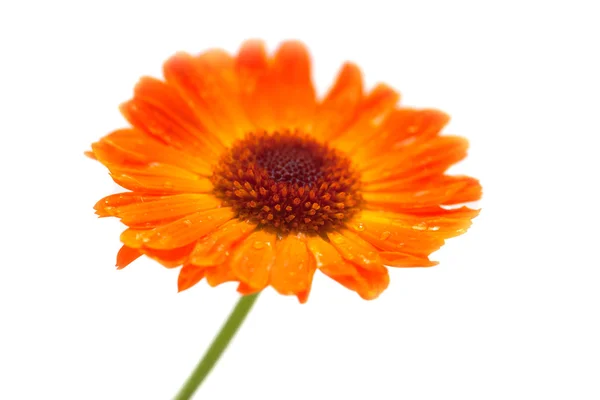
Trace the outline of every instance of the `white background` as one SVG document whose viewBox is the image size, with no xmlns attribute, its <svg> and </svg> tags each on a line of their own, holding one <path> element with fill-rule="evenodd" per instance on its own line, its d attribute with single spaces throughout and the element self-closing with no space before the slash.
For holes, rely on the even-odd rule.
<svg viewBox="0 0 600 400">
<path fill-rule="evenodd" d="M 232 284 L 213 289 L 203 283 L 184 293 L 176 293 L 177 272 L 142 259 L 118 273 L 113 266 L 121 227 L 116 220 L 97 220 L 91 207 L 98 199 L 117 190 L 104 167 L 82 156 L 92 141 L 125 124 L 116 107 L 131 96 L 133 85 L 142 74 L 159 76 L 162 62 L 177 50 L 196 52 L 218 46 L 234 52 L 245 38 L 265 38 L 271 50 L 286 37 L 304 40 L 313 52 L 315 83 L 323 94 L 342 62 L 349 59 L 361 64 L 369 85 L 382 80 L 401 90 L 404 105 L 442 108 L 454 117 L 446 132 L 467 136 L 472 144 L 469 159 L 455 169 L 480 178 L 484 187 L 483 211 L 471 230 L 433 255 L 442 265 L 429 269 L 393 269 L 391 287 L 378 299 L 369 303 L 319 274 L 307 305 L 267 290 L 197 398 L 208 399 L 600 399 L 600 293 L 598 164 L 599 109 L 598 14 L 593 1 L 446 1 L 284 2 L 198 2 L 117 2 L 3 1 L 0 7 L 0 261 L 0 399 L 168 400 L 187 376 L 238 297 Z"/>
</svg>

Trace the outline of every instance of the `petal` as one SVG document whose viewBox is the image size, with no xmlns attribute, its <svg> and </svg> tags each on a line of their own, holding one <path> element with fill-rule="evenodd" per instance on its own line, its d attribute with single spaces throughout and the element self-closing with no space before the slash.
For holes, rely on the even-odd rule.
<svg viewBox="0 0 600 400">
<path fill-rule="evenodd" d="M 213 287 L 217 286 L 223 283 L 237 280 L 236 276 L 227 262 L 211 267 L 207 267 L 199 266 L 197 267 L 205 268 L 205 274 L 208 284 Z"/>
<path fill-rule="evenodd" d="M 275 234 L 263 230 L 259 230 L 254 232 L 235 249 L 229 261 L 230 268 L 240 281 L 255 289 L 259 290 L 264 288 L 268 285 L 270 271 L 275 259 L 275 244 L 276 238 Z"/>
<path fill-rule="evenodd" d="M 96 214 L 100 217 L 116 216 L 119 208 L 127 205 L 152 201 L 163 198 L 162 196 L 154 195 L 148 195 L 143 193 L 129 192 L 125 192 L 123 193 L 119 193 L 107 196 L 97 202 L 94 207 Z"/>
<path fill-rule="evenodd" d="M 400 252 L 380 252 L 379 254 L 385 265 L 392 267 L 429 267 L 434 266 L 438 264 L 438 262 L 429 260 L 428 257 L 420 257 Z"/>
<path fill-rule="evenodd" d="M 347 230 L 342 230 L 339 232 L 331 232 L 327 233 L 327 237 L 330 239 L 331 243 L 344 259 L 357 264 L 363 268 L 368 270 L 372 269 L 376 270 L 382 268 L 381 260 L 376 249 L 355 234 Z"/>
<path fill-rule="evenodd" d="M 182 247 L 164 250 L 148 248 L 143 248 L 139 249 L 140 252 L 158 262 L 166 268 L 174 268 L 180 266 L 188 261 L 190 255 L 195 245 L 194 241 L 189 244 Z"/>
<path fill-rule="evenodd" d="M 471 219 L 478 215 L 478 211 L 463 207 L 459 209 L 449 210 L 438 208 L 419 215 L 404 214 L 380 211 L 364 210 L 347 226 L 363 239 L 380 250 L 380 255 L 386 265 L 401 266 L 428 266 L 433 264 L 426 256 L 439 249 L 444 243 L 445 239 L 460 235 L 465 232 L 471 224 Z"/>
<path fill-rule="evenodd" d="M 142 253 L 137 249 L 131 248 L 123 245 L 118 252 L 117 257 L 116 265 L 118 269 L 123 269 L 142 255 Z"/>
<path fill-rule="evenodd" d="M 316 267 L 313 257 L 310 255 L 306 246 L 304 234 L 296 235 L 290 234 L 276 242 L 276 258 L 271 271 L 269 284 L 282 295 L 297 295 L 302 303 L 306 302 Z"/>
<path fill-rule="evenodd" d="M 447 114 L 438 110 L 428 109 L 398 108 L 390 112 L 382 123 L 380 127 L 369 134 L 363 136 L 361 140 L 356 141 L 354 147 L 348 152 L 362 158 L 372 158 L 388 152 L 405 147 L 417 139 L 422 140 L 432 138 L 440 133 L 444 126 L 449 122 L 450 118 Z"/>
<path fill-rule="evenodd" d="M 229 207 L 197 212 L 175 221 L 149 230 L 141 230 L 127 229 L 121 236 L 121 241 L 129 247 L 138 248 L 144 247 L 154 249 L 165 250 L 178 248 L 186 245 L 199 239 L 234 217 L 234 211 Z"/>
<path fill-rule="evenodd" d="M 190 257 L 190 263 L 196 265 L 212 266 L 224 263 L 232 250 L 232 248 L 249 235 L 256 228 L 256 224 L 246 221 L 242 221 L 238 219 L 232 219 L 219 227 L 198 242 L 195 247 Z"/>
<path fill-rule="evenodd" d="M 338 136 L 353 120 L 361 102 L 363 93 L 363 83 L 361 71 L 354 63 L 345 63 L 338 75 L 334 84 L 326 96 L 322 103 L 317 106 L 313 130 L 313 134 L 319 138 L 328 138 Z"/>
<path fill-rule="evenodd" d="M 199 282 L 204 278 L 205 274 L 205 269 L 197 266 L 186 264 L 180 269 L 178 277 L 178 291 L 180 292 L 190 288 Z"/>
<path fill-rule="evenodd" d="M 310 57 L 306 48 L 302 43 L 294 41 L 283 42 L 275 53 L 272 60 L 268 59 L 263 42 L 250 41 L 243 44 L 236 61 L 236 69 L 238 73 L 242 95 L 242 102 L 247 113 L 256 128 L 269 131 L 284 129 L 292 130 L 298 128 L 308 131 L 312 123 L 316 105 L 316 98 L 311 76 L 311 66 Z"/>
<path fill-rule="evenodd" d="M 171 147 L 179 150 L 183 150 L 197 156 L 201 154 L 204 158 L 215 159 L 225 149 L 219 137 L 209 132 L 192 109 L 173 86 L 154 78 L 144 77 L 136 85 L 133 99 L 120 105 L 120 109 L 125 118 L 135 127 Z"/>
<path fill-rule="evenodd" d="M 221 205 L 221 201 L 212 195 L 206 194 L 179 194 L 171 196 L 164 196 L 149 202 L 139 202 L 117 207 L 113 207 L 111 210 L 112 215 L 120 218 L 122 223 L 131 227 L 135 226 L 140 227 L 146 226 L 153 227 L 162 223 L 169 222 L 195 212 L 217 208 Z"/>
<path fill-rule="evenodd" d="M 261 289 L 257 289 L 250 286 L 242 282 L 238 284 L 237 290 L 240 294 L 244 296 L 253 294 L 257 293 L 261 291 Z"/>
<path fill-rule="evenodd" d="M 349 289 L 355 291 L 363 298 L 369 300 L 377 298 L 387 287 L 389 283 L 389 276 L 386 268 L 379 268 L 376 270 L 368 271 L 361 268 L 355 264 L 345 261 L 336 249 L 330 243 L 325 241 L 319 236 L 312 236 L 307 238 L 307 246 L 315 258 L 316 266 L 325 274 Z"/>
<path fill-rule="evenodd" d="M 267 53 L 264 42 L 257 40 L 249 40 L 242 44 L 235 61 L 235 68 L 238 76 L 241 100 L 242 104 L 249 118 L 254 124 L 256 128 L 269 130 L 277 128 L 276 117 L 273 105 L 275 104 L 274 97 L 275 86 L 269 82 L 269 62 Z"/>
<path fill-rule="evenodd" d="M 395 182 L 390 182 L 383 186 L 379 187 L 379 191 L 370 191 L 366 188 L 362 198 L 367 201 L 369 208 L 382 209 L 386 209 L 392 211 L 400 211 L 414 208 L 429 207 L 441 205 L 452 205 L 475 201 L 480 199 L 482 194 L 481 186 L 478 180 L 470 177 L 462 176 L 441 176 L 423 183 L 416 182 L 412 184 L 404 183 L 404 186 Z"/>
<path fill-rule="evenodd" d="M 276 89 L 275 96 L 276 114 L 280 126 L 288 128 L 300 128 L 305 130 L 312 122 L 316 105 L 316 98 L 311 76 L 311 62 L 309 53 L 305 45 L 297 41 L 288 41 L 282 43 L 275 53 L 271 70 L 272 79 Z"/>
<path fill-rule="evenodd" d="M 436 175 L 441 175 L 452 165 L 466 157 L 468 146 L 468 141 L 462 137 L 454 136 L 438 136 L 431 139 L 418 140 L 398 149 L 390 149 L 376 158 L 371 158 L 370 164 L 363 167 L 362 179 L 368 189 L 372 184 L 393 180 L 415 181 Z"/>
<path fill-rule="evenodd" d="M 105 165 L 115 166 L 125 168 L 143 167 L 156 163 L 166 164 L 178 167 L 194 173 L 206 176 L 210 176 L 212 172 L 210 165 L 198 157 L 193 157 L 186 152 L 177 150 L 154 139 L 135 129 L 120 129 L 104 137 L 98 142 L 92 144 L 92 150 L 96 159 Z"/>
<path fill-rule="evenodd" d="M 125 168 L 118 167 L 111 165 L 107 166 L 114 181 L 121 186 L 130 190 L 156 194 L 179 193 L 207 193 L 211 191 L 213 186 L 209 179 L 174 166 L 156 163 L 145 167 Z"/>
<path fill-rule="evenodd" d="M 197 117 L 212 134 L 220 138 L 225 145 L 229 145 L 237 138 L 251 130 L 251 126 L 240 103 L 239 92 L 234 60 L 231 56 L 221 50 L 211 50 L 196 57 L 183 53 L 179 53 L 170 58 L 164 65 L 164 75 L 168 83 L 174 86 L 195 112 Z"/>
<path fill-rule="evenodd" d="M 350 125 L 336 136 L 332 137 L 334 146 L 339 149 L 347 152 L 352 150 L 356 144 L 358 138 L 362 138 L 367 137 L 374 132 L 381 121 L 395 108 L 400 96 L 395 90 L 388 86 L 383 84 L 378 84 L 361 102 L 354 119 Z"/>
</svg>

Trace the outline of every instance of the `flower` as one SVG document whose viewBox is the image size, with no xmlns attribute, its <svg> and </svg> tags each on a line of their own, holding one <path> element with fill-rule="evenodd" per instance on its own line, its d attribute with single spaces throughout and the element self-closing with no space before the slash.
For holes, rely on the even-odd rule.
<svg viewBox="0 0 600 400">
<path fill-rule="evenodd" d="M 115 131 L 94 143 L 87 155 L 107 166 L 113 181 L 129 191 L 104 197 L 94 206 L 99 217 L 117 217 L 128 227 L 119 238 L 123 244 L 117 256 L 117 268 L 123 268 L 143 254 L 169 268 L 181 266 L 178 282 L 180 292 L 205 279 L 212 286 L 231 281 L 239 282 L 238 291 L 243 294 L 255 293 L 269 286 L 284 295 L 296 295 L 301 303 L 307 300 L 316 269 L 367 299 L 375 299 L 389 284 L 388 267 L 422 267 L 436 265 L 428 256 L 443 245 L 445 239 L 464 233 L 479 211 L 464 207 L 448 207 L 480 199 L 481 184 L 472 177 L 445 175 L 446 169 L 466 156 L 468 144 L 464 138 L 439 134 L 450 118 L 439 110 L 398 107 L 399 93 L 382 83 L 365 93 L 360 69 L 352 63 L 344 64 L 326 97 L 317 100 L 311 78 L 311 63 L 307 49 L 297 41 L 283 42 L 271 57 L 260 40 L 245 42 L 235 57 L 221 50 L 211 50 L 195 56 L 180 52 L 164 63 L 164 81 L 144 76 L 135 87 L 134 97 L 119 108 L 132 127 Z"/>
</svg>

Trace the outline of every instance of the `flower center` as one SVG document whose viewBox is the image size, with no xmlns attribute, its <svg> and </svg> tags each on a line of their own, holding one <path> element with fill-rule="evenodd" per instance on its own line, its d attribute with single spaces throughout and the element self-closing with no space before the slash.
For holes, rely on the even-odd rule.
<svg viewBox="0 0 600 400">
<path fill-rule="evenodd" d="M 267 228 L 273 228 L 280 233 L 328 231 L 344 225 L 359 209 L 362 199 L 360 192 L 360 177 L 352 167 L 350 160 L 344 155 L 307 135 L 289 132 L 279 133 L 252 133 L 234 143 L 230 149 L 224 154 L 214 170 L 212 178 L 215 195 L 223 200 L 224 205 L 232 207 L 240 219 L 248 219 Z"/>
</svg>

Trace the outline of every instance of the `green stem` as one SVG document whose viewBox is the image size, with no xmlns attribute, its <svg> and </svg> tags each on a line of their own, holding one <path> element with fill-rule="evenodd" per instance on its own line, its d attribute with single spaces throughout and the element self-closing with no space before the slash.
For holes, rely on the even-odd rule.
<svg viewBox="0 0 600 400">
<path fill-rule="evenodd" d="M 175 400 L 189 400 L 194 393 L 210 372 L 220 357 L 243 322 L 258 297 L 259 293 L 241 297 L 225 323 L 218 334 L 215 338 L 206 352 L 174 399 Z"/>
</svg>

